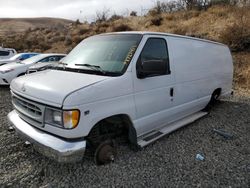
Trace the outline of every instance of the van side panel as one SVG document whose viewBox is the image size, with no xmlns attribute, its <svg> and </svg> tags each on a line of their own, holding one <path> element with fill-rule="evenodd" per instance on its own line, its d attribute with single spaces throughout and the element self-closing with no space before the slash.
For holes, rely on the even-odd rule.
<svg viewBox="0 0 250 188">
<path fill-rule="evenodd" d="M 221 88 L 223 93 L 231 91 L 233 70 L 231 54 L 227 46 L 196 40 L 182 38 L 176 37 L 168 37 L 169 50 L 172 57 L 172 64 L 174 64 L 175 70 L 175 76 L 176 82 L 174 98 L 175 102 L 174 106 L 177 107 L 178 106 L 181 108 L 177 108 L 180 116 L 184 116 L 189 115 L 204 108 L 210 100 L 211 95 L 216 88 Z"/>
</svg>

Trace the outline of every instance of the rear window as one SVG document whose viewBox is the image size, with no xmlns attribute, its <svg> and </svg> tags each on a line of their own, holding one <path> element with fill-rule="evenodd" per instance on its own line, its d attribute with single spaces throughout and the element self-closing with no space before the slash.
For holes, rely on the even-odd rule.
<svg viewBox="0 0 250 188">
<path fill-rule="evenodd" d="M 10 52 L 6 51 L 0 51 L 0 56 L 9 56 Z"/>
</svg>

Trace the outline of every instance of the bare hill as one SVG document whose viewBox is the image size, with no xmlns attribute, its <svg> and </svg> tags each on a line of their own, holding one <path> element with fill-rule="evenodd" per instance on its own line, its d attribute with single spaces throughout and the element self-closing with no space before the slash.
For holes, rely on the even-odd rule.
<svg viewBox="0 0 250 188">
<path fill-rule="evenodd" d="M 0 18 L 0 35 L 3 36 L 10 35 L 14 35 L 17 33 L 21 33 L 26 31 L 30 29 L 41 28 L 62 28 L 69 24 L 73 22 L 74 21 L 64 19 L 54 18 Z"/>
</svg>

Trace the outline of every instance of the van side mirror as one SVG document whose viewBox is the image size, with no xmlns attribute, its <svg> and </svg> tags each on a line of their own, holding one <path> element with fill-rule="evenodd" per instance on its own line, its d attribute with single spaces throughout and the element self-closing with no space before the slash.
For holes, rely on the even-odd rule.
<svg viewBox="0 0 250 188">
<path fill-rule="evenodd" d="M 163 60 L 148 60 L 140 62 L 137 65 L 137 77 L 141 79 L 148 77 L 158 76 L 163 75 L 165 75 L 169 73 L 168 70 L 167 62 L 166 62 Z"/>
</svg>

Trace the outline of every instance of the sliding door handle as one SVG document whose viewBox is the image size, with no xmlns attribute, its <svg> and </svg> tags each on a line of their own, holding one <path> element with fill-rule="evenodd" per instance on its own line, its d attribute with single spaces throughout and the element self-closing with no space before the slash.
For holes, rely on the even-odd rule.
<svg viewBox="0 0 250 188">
<path fill-rule="evenodd" d="M 170 96 L 173 97 L 174 93 L 174 88 L 170 88 Z"/>
</svg>

